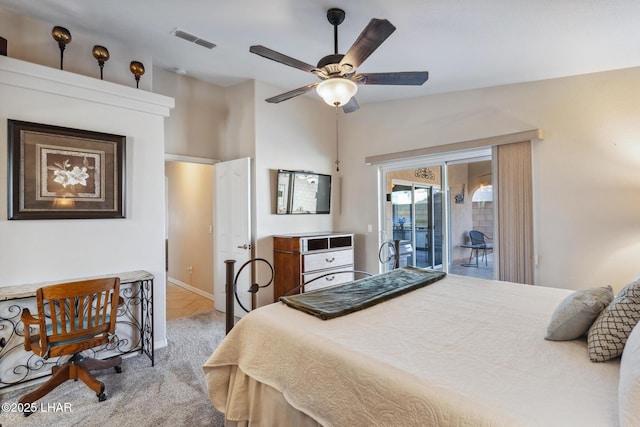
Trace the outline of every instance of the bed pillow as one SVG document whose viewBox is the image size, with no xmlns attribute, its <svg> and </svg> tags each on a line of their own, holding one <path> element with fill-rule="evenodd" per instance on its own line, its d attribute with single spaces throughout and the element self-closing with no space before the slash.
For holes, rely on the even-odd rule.
<svg viewBox="0 0 640 427">
<path fill-rule="evenodd" d="M 627 427 L 640 426 L 640 326 L 636 326 L 630 335 L 625 345 L 621 360 L 620 369 L 620 377 L 618 391 L 619 419 L 621 427 Z"/>
<path fill-rule="evenodd" d="M 558 341 L 573 340 L 586 334 L 590 327 L 605 307 L 609 305 L 614 298 L 613 291 L 611 286 L 580 290 L 572 293 L 563 299 L 552 314 L 551 320 L 547 328 L 547 333 L 544 339 Z"/>
<path fill-rule="evenodd" d="M 640 280 L 633 282 L 625 287 L 602 312 L 598 317 L 589 330 L 588 335 L 588 351 L 591 361 L 596 362 L 602 362 L 616 357 L 622 354 L 625 344 L 631 332 L 640 319 Z"/>
</svg>

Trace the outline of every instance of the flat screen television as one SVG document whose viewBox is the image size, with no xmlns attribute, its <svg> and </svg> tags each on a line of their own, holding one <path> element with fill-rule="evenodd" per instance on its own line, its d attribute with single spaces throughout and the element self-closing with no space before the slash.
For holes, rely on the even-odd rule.
<svg viewBox="0 0 640 427">
<path fill-rule="evenodd" d="M 331 175 L 322 174 L 306 171 L 278 170 L 277 182 L 276 209 L 276 214 L 330 214 L 331 187 Z"/>
</svg>

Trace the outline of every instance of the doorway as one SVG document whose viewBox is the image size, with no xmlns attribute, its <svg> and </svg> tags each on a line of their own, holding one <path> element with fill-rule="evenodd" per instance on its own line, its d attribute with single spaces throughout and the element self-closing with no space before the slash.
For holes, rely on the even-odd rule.
<svg viewBox="0 0 640 427">
<path fill-rule="evenodd" d="M 166 310 L 167 320 L 213 310 L 212 224 L 213 220 L 213 162 L 203 159 L 182 159 L 174 160 L 168 157 L 165 162 L 165 237 L 166 241 L 167 295 Z"/>
<path fill-rule="evenodd" d="M 449 273 L 489 279 L 494 279 L 494 260 L 493 243 L 495 224 L 493 201 L 491 188 L 493 179 L 491 159 L 479 159 L 471 161 L 453 162 L 447 165 L 447 179 L 451 194 L 449 201 L 449 261 Z M 475 231 L 476 240 L 479 236 L 484 243 L 484 247 L 471 238 L 470 231 Z"/>
</svg>

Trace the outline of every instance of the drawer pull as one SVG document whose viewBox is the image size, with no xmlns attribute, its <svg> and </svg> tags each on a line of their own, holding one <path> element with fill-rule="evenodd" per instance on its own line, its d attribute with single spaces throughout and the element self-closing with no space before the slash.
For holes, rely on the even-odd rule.
<svg viewBox="0 0 640 427">
<path fill-rule="evenodd" d="M 325 260 L 327 263 L 331 263 L 331 262 L 335 261 L 335 257 L 334 255 L 331 259 L 325 258 Z"/>
<path fill-rule="evenodd" d="M 328 276 L 324 278 L 326 279 L 325 280 L 330 282 L 334 280 L 335 278 L 335 276 Z"/>
</svg>

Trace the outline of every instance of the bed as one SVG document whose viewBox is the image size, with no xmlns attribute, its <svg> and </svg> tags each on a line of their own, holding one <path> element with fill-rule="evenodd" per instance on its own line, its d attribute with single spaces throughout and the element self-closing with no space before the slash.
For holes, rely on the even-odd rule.
<svg viewBox="0 0 640 427">
<path fill-rule="evenodd" d="M 229 425 L 411 426 L 611 426 L 630 425 L 637 421 L 639 396 L 636 378 L 640 364 L 640 331 L 633 330 L 635 352 L 623 355 L 626 384 L 620 381 L 621 362 L 619 357 L 603 363 L 594 363 L 589 360 L 586 340 L 550 341 L 544 339 L 549 320 L 559 303 L 572 292 L 567 290 L 448 275 L 443 279 L 360 311 L 329 320 L 323 320 L 281 303 L 275 303 L 255 310 L 241 319 L 203 367 L 211 401 L 225 416 Z M 618 407 L 626 403 L 625 417 L 620 416 Z M 625 399 L 618 399 L 618 388 L 625 391 Z"/>
</svg>

